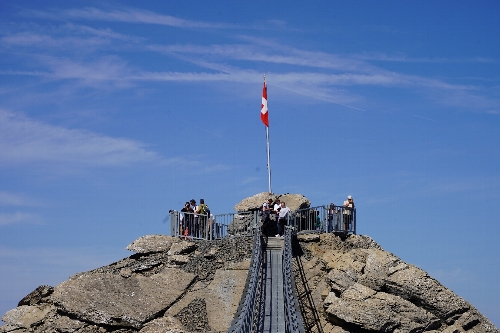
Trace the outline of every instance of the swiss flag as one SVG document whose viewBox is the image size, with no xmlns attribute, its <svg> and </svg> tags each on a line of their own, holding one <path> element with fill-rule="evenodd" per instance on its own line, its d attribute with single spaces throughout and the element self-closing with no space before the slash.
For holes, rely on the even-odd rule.
<svg viewBox="0 0 500 333">
<path fill-rule="evenodd" d="M 261 115 L 260 115 L 262 122 L 267 126 L 265 127 L 269 127 L 268 113 L 267 98 L 267 89 L 266 82 L 264 82 L 263 89 L 262 100 L 261 111 Z"/>
</svg>

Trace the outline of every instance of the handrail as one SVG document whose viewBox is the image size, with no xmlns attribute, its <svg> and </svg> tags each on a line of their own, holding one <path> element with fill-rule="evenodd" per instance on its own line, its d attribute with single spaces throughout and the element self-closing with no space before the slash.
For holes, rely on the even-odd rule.
<svg viewBox="0 0 500 333">
<path fill-rule="evenodd" d="M 170 213 L 170 235 L 187 239 L 200 239 L 211 240 L 220 239 L 228 235 L 251 235 L 252 229 L 256 226 L 258 218 L 256 212 L 247 212 L 220 214 L 215 215 L 211 214 L 210 215 L 176 211 L 172 210 Z"/>
<path fill-rule="evenodd" d="M 321 231 L 326 232 L 349 233 L 356 234 L 356 208 L 350 209 L 340 206 L 334 206 L 333 211 L 330 211 L 328 204 L 323 206 L 319 206 L 300 209 L 293 212 L 290 219 L 290 225 L 296 228 L 296 232 L 305 231 Z"/>
<path fill-rule="evenodd" d="M 303 320 L 298 301 L 292 262 L 292 235 L 294 228 L 286 225 L 285 230 L 285 235 L 283 253 L 283 283 L 284 293 L 285 315 L 285 328 L 287 333 L 293 333 L 297 332 L 301 333 L 305 333 L 305 330 Z"/>
<path fill-rule="evenodd" d="M 261 277 L 262 255 L 262 249 L 261 236 L 259 231 L 255 228 L 253 239 L 253 250 L 250 269 L 249 270 L 245 286 L 245 290 L 232 323 L 227 332 L 234 333 L 247 333 L 252 332 L 252 328 L 254 323 L 254 316 L 256 305 L 257 295 L 259 288 Z"/>
<path fill-rule="evenodd" d="M 252 229 L 256 227 L 258 223 L 258 215 L 256 211 L 211 215 L 181 212 L 173 210 L 170 213 L 170 235 L 187 239 L 202 239 L 209 240 L 220 239 L 229 235 L 250 235 Z M 328 205 L 299 209 L 289 214 L 289 225 L 293 226 L 297 232 L 306 231 L 314 231 L 331 232 L 349 234 L 349 233 L 356 234 L 356 208 L 352 209 L 348 209 L 342 206 L 335 206 L 334 211 L 330 213 Z"/>
</svg>

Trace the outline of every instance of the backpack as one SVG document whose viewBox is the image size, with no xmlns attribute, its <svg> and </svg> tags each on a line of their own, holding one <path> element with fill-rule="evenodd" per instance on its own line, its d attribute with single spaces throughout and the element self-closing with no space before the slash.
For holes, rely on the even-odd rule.
<svg viewBox="0 0 500 333">
<path fill-rule="evenodd" d="M 203 204 L 202 207 L 203 213 L 208 216 L 210 216 L 210 210 L 208 206 L 209 205 Z"/>
</svg>

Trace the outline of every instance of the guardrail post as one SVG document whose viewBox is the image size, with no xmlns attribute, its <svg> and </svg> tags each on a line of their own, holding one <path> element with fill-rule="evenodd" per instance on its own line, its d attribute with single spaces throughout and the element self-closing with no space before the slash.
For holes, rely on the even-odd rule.
<svg viewBox="0 0 500 333">
<path fill-rule="evenodd" d="M 180 224 L 179 217 L 179 212 L 175 210 L 173 210 L 169 212 L 170 216 L 170 235 L 175 237 L 179 236 L 179 222 Z"/>
</svg>

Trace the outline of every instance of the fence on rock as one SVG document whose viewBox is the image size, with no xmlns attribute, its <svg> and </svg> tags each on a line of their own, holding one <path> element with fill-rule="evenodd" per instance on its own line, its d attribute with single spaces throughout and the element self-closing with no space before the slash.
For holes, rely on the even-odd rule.
<svg viewBox="0 0 500 333">
<path fill-rule="evenodd" d="M 261 219 L 257 211 L 209 215 L 181 212 L 173 210 L 170 213 L 170 235 L 187 239 L 200 239 L 211 240 L 220 239 L 229 235 L 237 236 L 240 235 L 250 235 L 252 229 L 260 225 Z M 329 206 L 325 205 L 296 210 L 288 215 L 288 225 L 294 227 L 297 232 L 315 231 L 340 233 L 349 234 L 356 234 L 356 208 L 352 209 L 348 209 L 342 206 L 336 206 L 331 210 Z M 275 220 L 274 214 L 271 214 L 271 221 Z"/>
</svg>

